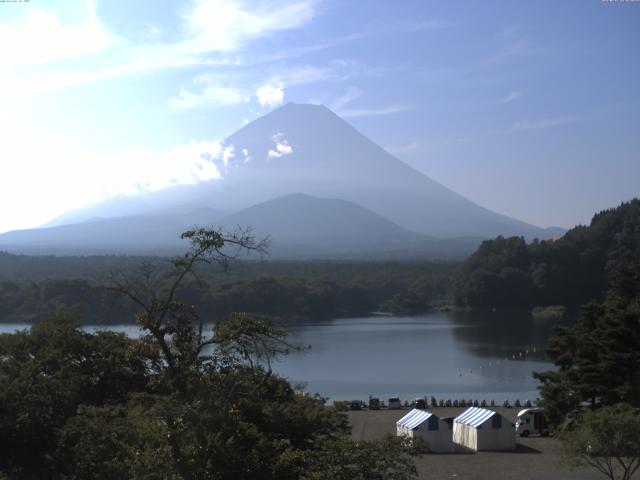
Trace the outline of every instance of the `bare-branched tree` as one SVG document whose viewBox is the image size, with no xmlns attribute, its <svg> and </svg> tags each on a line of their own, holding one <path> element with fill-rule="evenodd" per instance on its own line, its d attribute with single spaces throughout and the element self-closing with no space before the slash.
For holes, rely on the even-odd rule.
<svg viewBox="0 0 640 480">
<path fill-rule="evenodd" d="M 212 229 L 196 228 L 183 232 L 181 238 L 190 241 L 190 248 L 184 255 L 172 258 L 169 270 L 163 269 L 157 264 L 145 263 L 134 273 L 121 271 L 111 272 L 105 283 L 108 290 L 125 296 L 138 306 L 140 310 L 136 317 L 137 322 L 147 334 L 146 341 L 155 343 L 159 347 L 161 355 L 160 362 L 171 370 L 181 370 L 195 366 L 200 362 L 201 353 L 206 346 L 215 343 L 216 339 L 212 336 L 206 337 L 203 331 L 203 321 L 199 316 L 195 307 L 177 299 L 176 295 L 180 286 L 189 275 L 200 281 L 196 267 L 201 264 L 218 264 L 226 271 L 232 262 L 244 254 L 254 252 L 262 256 L 266 253 L 269 239 L 256 239 L 251 229 L 238 228 L 233 232 L 225 234 Z"/>
</svg>

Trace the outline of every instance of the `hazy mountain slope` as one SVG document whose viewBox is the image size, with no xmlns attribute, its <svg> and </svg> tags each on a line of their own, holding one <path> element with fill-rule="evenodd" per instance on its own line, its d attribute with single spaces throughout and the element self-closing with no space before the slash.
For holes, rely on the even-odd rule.
<svg viewBox="0 0 640 480">
<path fill-rule="evenodd" d="M 226 140 L 225 144 L 232 147 L 241 160 L 230 165 L 220 185 L 228 201 L 250 204 L 280 195 L 284 191 L 299 191 L 312 195 L 350 200 L 380 214 L 406 228 L 421 233 L 443 237 L 458 236 L 486 236 L 505 235 L 546 236 L 544 230 L 482 208 L 434 181 L 397 159 L 368 139 L 325 107 L 319 106 L 289 104 L 245 126 Z M 291 153 L 277 158 L 269 158 L 269 151 L 277 151 L 277 143 L 291 147 Z M 251 184 L 251 189 L 242 188 Z"/>
<path fill-rule="evenodd" d="M 220 226 L 230 231 L 237 226 L 252 226 L 257 237 L 268 236 L 271 242 L 269 252 L 272 257 L 304 258 L 340 257 L 351 258 L 367 256 L 371 258 L 384 258 L 437 257 L 460 258 L 470 253 L 479 243 L 479 239 L 449 240 L 445 242 L 411 232 L 376 214 L 354 203 L 337 199 L 323 199 L 297 193 L 276 198 L 253 206 L 220 220 Z"/>
<path fill-rule="evenodd" d="M 107 218 L 93 218 L 83 222 L 46 228 L 19 230 L 0 234 L 0 248 L 23 253 L 58 253 L 62 254 L 93 253 L 163 253 L 174 252 L 185 249 L 187 244 L 179 239 L 180 233 L 194 225 L 214 225 L 224 213 L 210 208 L 203 208 L 180 215 L 148 216 L 138 216 Z"/>
<path fill-rule="evenodd" d="M 461 259 L 471 253 L 479 245 L 480 239 L 437 239 L 408 231 L 381 216 L 351 202 L 335 199 L 323 199 L 301 194 L 291 194 L 258 204 L 218 220 L 210 210 L 205 209 L 182 216 L 166 216 L 160 217 L 140 216 L 92 219 L 81 223 L 39 229 L 15 231 L 0 235 L 0 249 L 27 254 L 93 254 L 110 253 L 133 254 L 175 254 L 183 251 L 187 244 L 179 239 L 179 234 L 196 223 L 230 231 L 237 228 L 251 226 L 256 237 L 269 237 L 271 243 L 268 252 L 271 258 L 306 259 L 367 259 L 374 260 L 391 259 L 432 258 Z"/>
<path fill-rule="evenodd" d="M 294 191 L 325 198 L 337 198 L 354 202 L 383 216 L 406 229 L 425 234 L 443 237 L 468 236 L 493 237 L 499 234 L 548 237 L 545 230 L 488 210 L 477 205 L 434 181 L 397 159 L 368 139 L 323 106 L 288 104 L 246 125 L 228 138 L 224 144 L 234 149 L 235 157 L 227 166 L 219 165 L 225 178 L 195 185 L 177 187 L 132 198 L 113 199 L 82 211 L 71 212 L 62 218 L 68 222 L 99 216 L 134 214 L 148 215 L 171 206 L 211 206 L 219 209 L 238 210 Z"/>
<path fill-rule="evenodd" d="M 66 225 L 101 218 L 127 217 L 132 216 L 173 217 L 192 217 L 197 221 L 201 221 L 202 214 L 219 218 L 230 212 L 218 209 L 215 205 L 204 204 L 196 199 L 201 196 L 192 194 L 204 185 L 185 185 L 174 187 L 161 191 L 143 193 L 133 196 L 117 196 L 98 203 L 69 211 L 47 223 L 43 227 Z M 211 187 L 206 181 L 207 189 Z"/>
<path fill-rule="evenodd" d="M 414 233 L 410 232 L 382 217 L 351 202 L 337 199 L 321 199 L 302 194 L 290 194 L 245 209 L 221 220 L 220 224 L 227 228 L 237 225 L 251 225 L 257 235 L 268 235 L 274 239 L 282 239 L 291 242 L 309 242 L 320 244 L 330 241 L 341 242 L 345 241 L 354 244 L 362 243 L 365 249 L 367 244 L 393 243 L 402 244 L 419 237 Z"/>
</svg>

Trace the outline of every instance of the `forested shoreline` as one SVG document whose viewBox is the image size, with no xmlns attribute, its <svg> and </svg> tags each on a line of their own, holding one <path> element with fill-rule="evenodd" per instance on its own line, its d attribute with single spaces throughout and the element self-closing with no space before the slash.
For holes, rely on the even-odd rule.
<svg viewBox="0 0 640 480">
<path fill-rule="evenodd" d="M 595 216 L 590 227 L 576 227 L 565 241 L 527 243 L 517 238 L 488 241 L 464 264 L 376 264 L 247 266 L 230 276 L 211 273 L 220 268 L 220 251 L 225 241 L 218 232 L 201 229 L 183 234 L 193 242 L 185 256 L 149 261 L 76 278 L 1 279 L 0 284 L 2 315 L 34 315 L 35 327 L 0 337 L 0 446 L 5 454 L 0 461 L 0 478 L 113 478 L 131 475 L 149 478 L 204 478 L 214 471 L 226 478 L 327 478 L 326 470 L 344 472 L 345 464 L 354 467 L 344 478 L 414 478 L 416 470 L 411 458 L 426 451 L 425 444 L 408 444 L 399 438 L 367 442 L 351 441 L 345 417 L 333 408 L 326 408 L 324 398 L 305 395 L 271 370 L 271 359 L 302 348 L 289 343 L 275 320 L 288 317 L 349 315 L 379 308 L 421 311 L 452 300 L 461 276 L 493 268 L 509 280 L 517 264 L 522 277 L 533 259 L 551 258 L 550 269 L 568 284 L 550 283 L 561 289 L 558 299 L 579 301 L 577 292 L 605 299 L 599 303 L 586 303 L 576 324 L 558 330 L 544 351 L 558 369 L 535 374 L 542 384 L 542 401 L 564 447 L 577 458 L 585 451 L 583 439 L 590 443 L 602 417 L 627 427 L 627 438 L 637 438 L 640 391 L 638 333 L 640 251 L 638 247 L 640 202 L 636 200 Z M 78 328 L 82 323 L 125 323 L 136 321 L 143 334 L 138 340 L 110 331 L 91 333 Z M 501 285 L 501 297 L 491 296 L 475 309 L 509 297 L 519 307 L 532 300 L 517 294 L 526 282 L 510 282 Z M 598 443 L 598 455 L 608 456 L 607 441 Z M 571 281 L 571 266 L 584 275 Z M 255 249 L 250 237 L 242 243 Z"/>
<path fill-rule="evenodd" d="M 589 226 L 577 226 L 558 239 L 527 242 L 522 237 L 500 238 L 483 242 L 475 253 L 462 263 L 444 262 L 318 262 L 247 261 L 238 263 L 227 275 L 207 265 L 198 271 L 198 278 L 181 285 L 180 296 L 200 306 L 203 317 L 214 321 L 236 311 L 259 313 L 285 319 L 312 318 L 334 318 L 361 315 L 376 311 L 404 314 L 423 313 L 436 308 L 489 309 L 501 308 L 532 309 L 539 306 L 561 305 L 575 307 L 593 301 L 602 301 L 612 273 L 640 248 L 640 200 L 635 199 L 616 208 L 596 213 Z M 168 259 L 160 257 L 96 256 L 84 257 L 34 257 L 0 252 L 0 322 L 30 323 L 39 321 L 53 311 L 71 314 L 86 324 L 114 324 L 130 322 L 135 313 L 135 305 L 108 292 L 108 278 L 115 273 L 134 273 L 141 268 L 152 266 L 160 275 L 169 269 Z"/>
<path fill-rule="evenodd" d="M 380 310 L 407 313 L 417 313 L 429 310 L 433 305 L 446 303 L 448 281 L 455 263 L 361 263 L 243 262 L 233 266 L 228 276 L 213 268 L 201 268 L 198 279 L 192 279 L 180 286 L 180 296 L 199 306 L 203 318 L 214 321 L 236 311 L 252 312 L 289 320 L 304 318 L 332 318 L 361 315 Z M 39 321 L 55 311 L 72 315 L 84 324 L 119 324 L 132 322 L 137 306 L 108 290 L 109 279 L 114 272 L 134 275 L 143 265 L 154 266 L 161 276 L 168 269 L 169 261 L 162 258 L 110 257 L 86 257 L 83 262 L 81 257 L 44 257 L 42 265 L 36 262 L 37 257 L 19 256 L 2 253 L 0 259 L 0 323 L 31 323 Z M 57 276 L 49 275 L 57 266 Z"/>
<path fill-rule="evenodd" d="M 577 306 L 593 301 L 602 301 L 612 273 L 631 258 L 640 249 L 640 200 L 634 199 L 617 207 L 595 214 L 589 226 L 577 226 L 557 240 L 526 242 L 522 237 L 500 238 L 483 242 L 477 251 L 459 267 L 452 277 L 449 289 L 449 297 L 454 305 L 470 308 L 529 307 L 555 305 Z"/>
<path fill-rule="evenodd" d="M 391 478 L 405 480 L 417 477 L 412 457 L 428 450 L 426 445 L 390 436 L 380 441 L 352 442 L 346 416 L 325 404 L 324 397 L 307 395 L 271 370 L 271 360 L 303 348 L 288 342 L 287 333 L 266 317 L 254 317 L 240 312 L 226 317 L 210 328 L 190 299 L 181 299 L 181 288 L 186 278 L 197 278 L 196 264 L 225 262 L 221 249 L 224 244 L 237 242 L 244 249 L 260 248 L 251 238 L 226 238 L 214 230 L 201 229 L 184 233 L 192 242 L 187 254 L 172 259 L 170 270 L 160 277 L 153 268 L 110 277 L 109 290 L 131 300 L 139 307 L 135 318 L 143 334 L 135 340 L 114 331 L 85 332 L 67 315 L 53 315 L 31 328 L 0 337 L 0 479 L 86 479 L 125 478 L 172 479 L 230 478 L 259 479 Z"/>
</svg>

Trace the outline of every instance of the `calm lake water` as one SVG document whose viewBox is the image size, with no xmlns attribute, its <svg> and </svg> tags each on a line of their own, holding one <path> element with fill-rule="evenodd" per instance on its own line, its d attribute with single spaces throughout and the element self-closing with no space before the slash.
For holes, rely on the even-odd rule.
<svg viewBox="0 0 640 480">
<path fill-rule="evenodd" d="M 439 398 L 493 399 L 497 402 L 533 399 L 538 398 L 537 383 L 532 377 L 532 372 L 550 369 L 552 365 L 544 361 L 542 349 L 555 322 L 534 320 L 525 312 L 474 313 L 444 313 L 438 312 L 415 316 L 377 316 L 296 323 L 288 326 L 292 343 L 312 346 L 307 352 L 288 355 L 273 365 L 275 371 L 295 382 L 305 382 L 307 392 L 320 394 L 331 399 L 367 399 L 370 394 L 385 399 L 391 396 L 400 396 L 403 400 L 433 395 Z M 135 325 L 120 325 L 108 327 L 135 337 L 140 333 Z M 0 324 L 0 333 L 29 327 L 25 324 Z M 86 330 L 95 331 L 106 327 L 88 326 Z"/>
</svg>

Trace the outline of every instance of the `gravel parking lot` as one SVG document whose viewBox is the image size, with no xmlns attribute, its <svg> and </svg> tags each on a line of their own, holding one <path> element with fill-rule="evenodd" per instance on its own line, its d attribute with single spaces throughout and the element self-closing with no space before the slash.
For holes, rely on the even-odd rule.
<svg viewBox="0 0 640 480">
<path fill-rule="evenodd" d="M 588 467 L 572 470 L 561 464 L 559 442 L 552 438 L 529 437 L 525 438 L 517 437 L 517 450 L 513 452 L 480 452 L 472 454 L 431 454 L 422 456 L 416 460 L 420 479 L 442 479 L 473 480 L 477 479 L 498 480 L 508 479 L 539 480 L 563 479 L 570 480 L 594 480 L 603 478 L 601 474 Z M 408 412 L 408 408 L 403 410 L 353 411 L 347 412 L 352 426 L 352 437 L 357 440 L 364 440 L 380 438 L 387 434 L 396 434 L 396 421 Z M 455 416 L 462 412 L 465 408 L 433 408 L 433 412 L 440 417 Z M 519 409 L 499 407 L 494 409 L 513 422 Z"/>
</svg>

